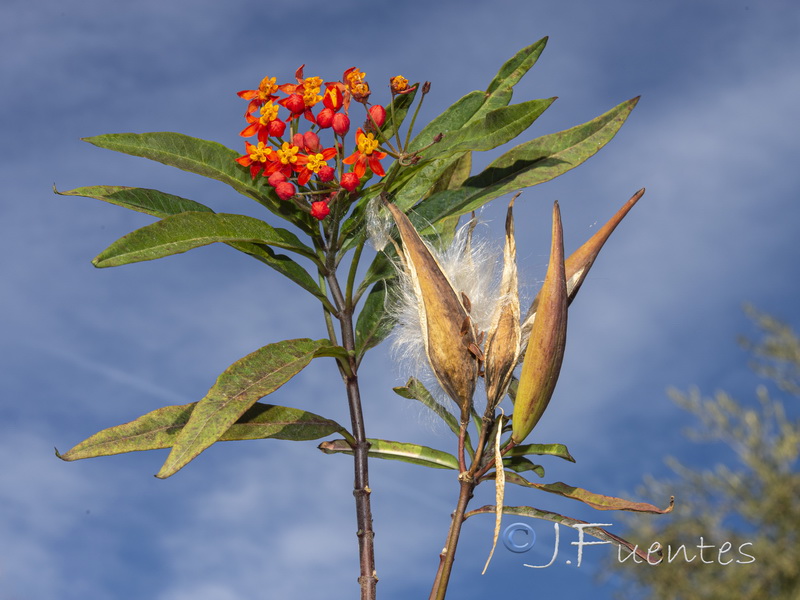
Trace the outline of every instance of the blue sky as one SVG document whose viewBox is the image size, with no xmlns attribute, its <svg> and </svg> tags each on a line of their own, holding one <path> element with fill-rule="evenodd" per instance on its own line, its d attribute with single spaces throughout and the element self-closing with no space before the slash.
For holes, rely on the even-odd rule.
<svg viewBox="0 0 800 600">
<path fill-rule="evenodd" d="M 571 309 L 568 349 L 558 389 L 533 441 L 566 442 L 578 464 L 546 463 L 548 482 L 561 480 L 609 495 L 633 490 L 645 474 L 664 474 L 663 457 L 670 453 L 698 466 L 717 458 L 680 437 L 688 418 L 665 396 L 667 386 L 727 389 L 749 399 L 754 383 L 734 336 L 752 331 L 740 308 L 746 300 L 798 326 L 797 230 L 800 225 L 797 108 L 800 104 L 800 11 L 792 0 L 545 2 L 538 1 L 365 3 L 198 1 L 116 3 L 9 0 L 0 7 L 2 250 L 0 422 L 0 597 L 4 599 L 151 598 L 156 600 L 355 597 L 357 564 L 350 458 L 320 454 L 313 443 L 269 441 L 216 445 L 170 480 L 155 480 L 163 451 L 64 464 L 53 456 L 95 432 L 164 405 L 198 401 L 227 365 L 270 341 L 322 335 L 320 314 L 312 299 L 255 262 L 225 247 L 208 247 L 154 262 L 96 271 L 89 260 L 117 238 L 153 219 L 90 199 L 55 196 L 50 189 L 105 184 L 151 187 L 198 200 L 219 211 L 259 215 L 257 207 L 224 186 L 158 164 L 94 148 L 78 138 L 109 132 L 176 131 L 241 148 L 243 102 L 234 92 L 254 87 L 267 73 L 288 82 L 299 64 L 328 80 L 357 64 L 376 85 L 395 73 L 434 83 L 422 116 L 429 118 L 472 89 L 483 89 L 506 58 L 546 34 L 551 38 L 538 64 L 516 88 L 515 101 L 560 96 L 526 136 L 542 135 L 581 123 L 636 95 L 643 98 L 617 137 L 585 165 L 552 182 L 527 190 L 516 204 L 520 272 L 527 294 L 533 295 L 547 268 L 549 206 L 560 200 L 568 249 L 577 247 L 640 186 L 649 191 L 607 244 Z M 426 598 L 458 489 L 453 474 L 374 460 L 371 469 L 381 598 Z M 466 600 L 505 590 L 531 600 L 558 590 L 563 597 L 611 598 L 612 584 L 594 581 L 608 551 L 589 547 L 580 568 L 563 563 L 534 571 L 521 565 L 549 561 L 551 524 L 531 522 L 544 544 L 521 556 L 499 548 L 487 575 L 479 575 L 490 546 L 491 519 L 467 521 L 451 595 Z M 404 381 L 383 345 L 364 362 L 362 381 L 369 435 L 451 448 L 452 438 L 427 415 L 389 390 Z M 346 407 L 334 367 L 321 359 L 271 397 L 271 402 L 304 408 L 347 423 Z M 597 522 L 618 523 L 617 515 L 514 490 L 508 504 L 529 504 Z M 500 237 L 503 209 L 501 201 L 483 212 L 486 235 Z M 483 485 L 474 506 L 493 502 L 493 490 Z M 576 534 L 562 530 L 565 556 Z M 704 532 L 686 532 L 689 543 Z"/>
</svg>

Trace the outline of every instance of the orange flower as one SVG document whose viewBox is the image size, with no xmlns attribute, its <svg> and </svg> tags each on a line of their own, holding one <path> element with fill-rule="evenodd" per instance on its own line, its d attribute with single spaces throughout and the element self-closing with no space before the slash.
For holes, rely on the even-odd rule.
<svg viewBox="0 0 800 600">
<path fill-rule="evenodd" d="M 365 80 L 366 74 L 355 67 L 352 67 L 343 73 L 343 78 L 348 90 L 356 102 L 366 103 L 370 94 L 370 89 L 368 84 Z"/>
<path fill-rule="evenodd" d="M 278 102 L 293 112 L 289 120 L 296 118 L 303 113 L 306 119 L 314 123 L 315 119 L 310 109 L 324 99 L 320 92 L 323 83 L 321 78 L 317 77 L 304 78 L 303 73 L 304 65 L 300 65 L 295 74 L 297 84 L 285 84 L 278 86 L 279 90 L 289 94 L 289 97 Z"/>
<path fill-rule="evenodd" d="M 284 142 L 281 148 L 271 153 L 268 158 L 270 164 L 265 167 L 264 175 L 268 177 L 274 173 L 279 172 L 288 178 L 292 176 L 293 172 L 301 170 L 307 162 L 308 157 L 300 153 L 300 148 L 288 142 Z"/>
<path fill-rule="evenodd" d="M 247 113 L 250 113 L 267 102 L 276 99 L 275 93 L 278 89 L 275 77 L 265 77 L 261 82 L 258 88 L 254 90 L 246 90 L 240 91 L 237 95 L 246 100 L 250 100 L 247 111 Z"/>
<path fill-rule="evenodd" d="M 310 154 L 305 157 L 305 163 L 298 172 L 298 185 L 304 185 L 308 182 L 312 175 L 318 174 L 322 168 L 328 166 L 326 161 L 335 156 L 337 152 L 335 148 L 331 147 L 314 154 Z"/>
<path fill-rule="evenodd" d="M 398 75 L 390 79 L 390 87 L 393 94 L 408 94 L 416 90 L 418 86 L 409 87 L 407 79 L 400 75 Z"/>
<path fill-rule="evenodd" d="M 357 175 L 359 179 L 365 175 L 367 165 L 375 175 L 381 176 L 385 175 L 385 171 L 379 161 L 387 156 L 387 154 L 378 150 L 379 141 L 374 138 L 374 133 L 365 134 L 363 130 L 359 128 L 356 133 L 356 140 L 357 148 L 355 152 L 343 160 L 343 164 L 354 164 L 353 172 Z"/>
<path fill-rule="evenodd" d="M 241 165 L 250 168 L 251 177 L 255 178 L 259 172 L 267 167 L 267 163 L 271 161 L 274 153 L 273 149 L 260 141 L 256 146 L 246 141 L 246 154 L 234 160 Z"/>
<path fill-rule="evenodd" d="M 249 137 L 257 134 L 259 142 L 266 142 L 268 137 L 282 137 L 286 127 L 285 123 L 277 118 L 279 108 L 270 100 L 261 106 L 259 110 L 260 116 L 256 117 L 248 113 L 245 117 L 249 124 L 240 134 L 243 137 Z"/>
<path fill-rule="evenodd" d="M 404 92 L 408 86 L 408 81 L 404 76 L 398 75 L 390 79 L 390 86 L 392 91 L 396 93 Z"/>
</svg>

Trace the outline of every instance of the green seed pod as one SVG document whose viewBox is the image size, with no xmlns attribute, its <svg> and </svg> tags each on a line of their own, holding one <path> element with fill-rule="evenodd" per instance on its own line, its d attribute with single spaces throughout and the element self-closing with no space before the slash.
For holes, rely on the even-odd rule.
<svg viewBox="0 0 800 600">
<path fill-rule="evenodd" d="M 516 397 L 512 421 L 512 441 L 518 444 L 524 441 L 542 416 L 551 398 L 557 382 L 565 349 L 567 321 L 567 295 L 562 231 L 559 206 L 556 201 L 553 210 L 552 241 L 549 265 L 543 286 L 539 293 L 536 314 L 525 354 Z"/>
</svg>

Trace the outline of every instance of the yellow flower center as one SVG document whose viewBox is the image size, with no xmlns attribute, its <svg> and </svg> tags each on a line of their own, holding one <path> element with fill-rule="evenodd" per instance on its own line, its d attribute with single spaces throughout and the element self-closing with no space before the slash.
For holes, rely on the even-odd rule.
<svg viewBox="0 0 800 600">
<path fill-rule="evenodd" d="M 266 104 L 262 106 L 260 110 L 261 116 L 259 120 L 260 124 L 265 125 L 274 120 L 277 119 L 278 112 L 278 108 L 271 101 Z"/>
<path fill-rule="evenodd" d="M 252 146 L 251 144 L 249 157 L 252 161 L 257 162 L 266 162 L 268 158 L 268 155 L 272 152 L 272 148 L 267 147 L 263 142 L 259 142 L 257 146 Z"/>
<path fill-rule="evenodd" d="M 407 89 L 408 85 L 408 80 L 402 76 L 399 75 L 392 78 L 390 83 L 393 90 L 397 92 Z"/>
<path fill-rule="evenodd" d="M 276 84 L 276 77 L 265 77 L 261 82 L 258 90 L 259 96 L 262 100 L 267 98 L 278 90 L 278 86 Z"/>
<path fill-rule="evenodd" d="M 358 83 L 351 86 L 351 91 L 354 96 L 366 96 L 370 94 L 369 84 L 365 83 Z"/>
<path fill-rule="evenodd" d="M 353 69 L 347 76 L 348 84 L 352 87 L 362 82 L 366 76 L 366 74 L 358 69 Z"/>
<path fill-rule="evenodd" d="M 358 150 L 361 154 L 369 156 L 376 150 L 379 144 L 378 140 L 375 139 L 373 133 L 366 134 L 366 135 L 362 133 L 359 137 L 357 144 Z"/>
<path fill-rule="evenodd" d="M 303 95 L 304 103 L 306 107 L 312 107 L 322 100 L 322 96 L 313 91 L 310 92 L 306 90 Z"/>
<path fill-rule="evenodd" d="M 317 77 L 304 78 L 304 85 L 306 90 L 314 89 L 315 91 L 319 91 L 323 82 L 321 77 Z"/>
<path fill-rule="evenodd" d="M 352 94 L 357 97 L 368 96 L 370 92 L 368 84 L 364 80 L 367 74 L 357 69 L 355 69 L 346 76 L 348 86 Z"/>
<path fill-rule="evenodd" d="M 322 100 L 322 96 L 319 94 L 323 80 L 319 77 L 311 77 L 303 80 L 303 98 L 306 107 L 312 107 Z"/>
<path fill-rule="evenodd" d="M 324 166 L 327 166 L 327 163 L 322 154 L 318 153 L 319 154 L 309 155 L 308 160 L 306 166 L 311 172 L 316 173 Z"/>
<path fill-rule="evenodd" d="M 288 142 L 284 142 L 280 150 L 276 151 L 279 159 L 281 163 L 285 165 L 290 164 L 294 164 L 297 160 L 297 156 L 296 156 L 300 149 L 299 147 L 292 145 Z"/>
</svg>

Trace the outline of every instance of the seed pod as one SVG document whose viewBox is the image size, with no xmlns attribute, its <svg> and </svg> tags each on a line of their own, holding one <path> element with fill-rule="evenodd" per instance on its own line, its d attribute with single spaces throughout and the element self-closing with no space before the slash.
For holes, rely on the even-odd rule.
<svg viewBox="0 0 800 600">
<path fill-rule="evenodd" d="M 479 370 L 478 358 L 472 349 L 477 348 L 475 331 L 468 313 L 440 266 L 405 214 L 393 204 L 387 203 L 387 207 L 397 225 L 401 238 L 405 269 L 410 279 L 417 299 L 424 346 L 427 357 L 434 374 L 444 390 L 460 406 L 462 421 L 468 419 Z"/>
<path fill-rule="evenodd" d="M 514 202 L 513 198 L 507 210 L 503 271 L 499 290 L 500 298 L 487 335 L 485 350 L 485 380 L 488 406 L 494 407 L 502 400 L 506 393 L 519 357 L 521 332 L 520 331 L 520 310 L 516 261 L 516 249 L 512 209 Z"/>
<path fill-rule="evenodd" d="M 539 293 L 539 301 L 524 359 L 515 402 L 512 423 L 512 441 L 518 444 L 524 440 L 541 418 L 552 396 L 559 375 L 565 348 L 567 320 L 567 294 L 562 231 L 559 206 L 556 201 L 553 210 L 552 241 L 549 265 L 543 286 Z"/>
<path fill-rule="evenodd" d="M 644 187 L 637 192 L 616 212 L 614 216 L 577 250 L 571 254 L 565 263 L 565 273 L 568 297 L 567 301 L 569 305 L 576 295 L 604 244 L 616 227 L 645 192 Z M 535 298 L 524 320 L 522 327 L 523 341 L 531 329 L 537 310 L 540 292 Z"/>
</svg>

